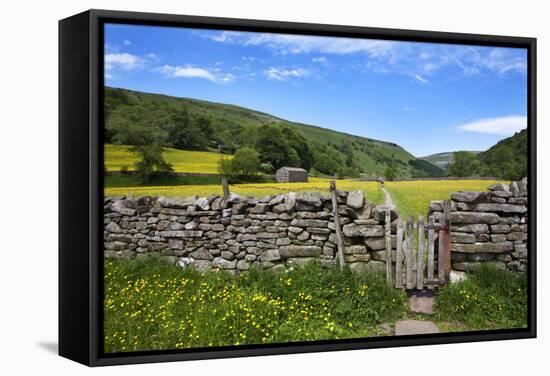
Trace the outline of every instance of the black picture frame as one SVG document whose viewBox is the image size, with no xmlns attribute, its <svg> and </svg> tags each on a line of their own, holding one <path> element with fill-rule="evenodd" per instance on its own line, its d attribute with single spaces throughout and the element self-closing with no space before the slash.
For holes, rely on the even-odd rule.
<svg viewBox="0 0 550 376">
<path fill-rule="evenodd" d="M 363 27 L 191 16 L 99 10 L 90 10 L 59 21 L 59 355 L 90 366 L 219 358 L 375 348 L 528 338 L 536 338 L 536 39 L 532 38 Z M 102 327 L 102 285 L 103 165 L 103 27 L 104 23 L 116 23 L 284 33 L 393 40 L 526 48 L 528 56 L 528 82 L 529 197 L 528 207 L 529 219 L 528 301 L 529 323 L 527 329 L 520 329 L 373 338 L 333 341 L 290 343 L 276 345 L 232 346 L 222 348 L 177 350 L 116 354 L 103 354 Z"/>
</svg>

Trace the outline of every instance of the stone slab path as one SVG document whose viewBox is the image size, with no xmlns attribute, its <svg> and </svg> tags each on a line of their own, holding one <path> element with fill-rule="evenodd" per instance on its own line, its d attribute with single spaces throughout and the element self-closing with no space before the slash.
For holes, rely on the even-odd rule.
<svg viewBox="0 0 550 376">
<path fill-rule="evenodd" d="M 383 188 L 381 188 L 384 193 L 385 205 L 392 205 L 393 207 L 393 202 L 392 198 L 390 194 L 386 189 L 382 187 Z"/>
<path fill-rule="evenodd" d="M 395 335 L 408 335 L 425 334 L 440 333 L 440 332 L 436 324 L 430 321 L 410 320 L 402 320 L 395 323 Z"/>
<path fill-rule="evenodd" d="M 415 294 L 409 297 L 409 302 L 410 310 L 415 313 L 433 314 L 433 310 L 435 298 L 434 295 L 430 296 L 418 294 Z"/>
</svg>

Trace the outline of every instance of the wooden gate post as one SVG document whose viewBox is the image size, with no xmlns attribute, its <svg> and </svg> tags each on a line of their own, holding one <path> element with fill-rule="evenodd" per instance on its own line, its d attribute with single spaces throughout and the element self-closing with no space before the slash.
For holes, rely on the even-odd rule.
<svg viewBox="0 0 550 376">
<path fill-rule="evenodd" d="M 338 251 L 339 262 L 340 266 L 340 270 L 343 270 L 345 264 L 344 253 L 344 248 L 339 217 L 337 201 L 336 192 L 336 185 L 334 180 L 331 180 L 330 183 L 331 201 L 332 199 L 333 214 L 335 226 Z"/>
<path fill-rule="evenodd" d="M 403 271 L 402 271 L 404 255 L 403 250 L 403 222 L 401 217 L 399 216 L 397 220 L 397 226 L 396 237 L 397 235 L 396 244 L 396 285 L 395 283 L 396 288 L 402 288 L 403 282 Z"/>
<path fill-rule="evenodd" d="M 424 290 L 424 253 L 425 247 L 424 232 L 425 230 L 423 217 L 420 215 L 418 218 L 417 226 L 418 230 L 418 238 L 417 269 L 417 290 Z"/>
<path fill-rule="evenodd" d="M 451 222 L 450 218 L 451 204 L 450 200 L 445 200 L 444 205 L 444 217 L 446 233 L 446 238 L 444 243 L 445 251 L 445 283 L 450 283 L 451 259 Z"/>
<path fill-rule="evenodd" d="M 222 187 L 223 191 L 223 195 L 226 199 L 229 197 L 230 193 L 228 185 L 228 182 L 226 177 L 222 177 L 221 180 Z"/>
<path fill-rule="evenodd" d="M 450 201 L 446 200 L 443 204 L 443 215 L 440 219 L 440 224 L 438 244 L 438 277 L 440 284 L 448 283 L 450 278 L 451 264 L 451 248 L 450 225 Z"/>
<path fill-rule="evenodd" d="M 385 236 L 386 258 L 386 278 L 388 287 L 392 287 L 392 262 L 391 231 L 391 218 L 390 209 L 387 209 L 385 215 Z"/>
<path fill-rule="evenodd" d="M 434 218 L 433 214 L 429 216 L 428 227 L 428 261 L 427 276 L 427 280 L 429 288 L 433 289 L 434 275 L 434 256 L 436 235 Z"/>
<path fill-rule="evenodd" d="M 414 225 L 412 216 L 409 216 L 407 224 L 406 247 L 407 248 L 406 253 L 406 289 L 413 289 L 417 282 L 413 280 L 413 231 Z"/>
</svg>

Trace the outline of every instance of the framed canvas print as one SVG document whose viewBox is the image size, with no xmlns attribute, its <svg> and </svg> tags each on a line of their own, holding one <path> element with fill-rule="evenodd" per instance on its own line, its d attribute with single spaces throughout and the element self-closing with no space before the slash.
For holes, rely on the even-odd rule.
<svg viewBox="0 0 550 376">
<path fill-rule="evenodd" d="M 524 338 L 535 337 L 536 204 L 536 39 L 520 37 L 495 36 L 92 10 L 65 19 L 59 22 L 60 145 L 59 354 L 90 366 Z"/>
</svg>

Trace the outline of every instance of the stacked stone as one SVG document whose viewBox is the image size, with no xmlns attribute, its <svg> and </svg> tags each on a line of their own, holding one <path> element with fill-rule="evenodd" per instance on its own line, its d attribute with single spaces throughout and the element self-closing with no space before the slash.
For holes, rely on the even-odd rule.
<svg viewBox="0 0 550 376">
<path fill-rule="evenodd" d="M 118 258 L 129 259 L 151 255 L 156 255 L 183 267 L 193 267 L 201 271 L 221 269 L 236 273 L 254 267 L 265 269 L 281 270 L 316 259 L 326 266 L 336 265 L 337 241 L 330 194 L 315 192 L 299 193 L 291 192 L 283 195 L 269 196 L 258 199 L 242 197 L 232 193 L 227 199 L 217 196 L 202 198 L 196 197 L 158 198 L 106 197 L 104 205 L 104 250 L 106 258 Z M 345 258 L 356 270 L 363 270 L 373 256 L 366 251 L 383 249 L 383 217 L 379 208 L 366 202 L 362 191 L 337 191 L 338 212 L 345 236 L 346 247 Z"/>
<path fill-rule="evenodd" d="M 525 271 L 527 266 L 528 240 L 527 222 L 528 202 L 527 179 L 507 184 L 500 183 L 491 185 L 486 192 L 456 192 L 451 195 L 451 235 L 452 269 L 460 271 L 472 271 L 482 263 L 489 263 L 501 268 L 519 272 Z M 436 218 L 442 214 L 442 201 L 432 201 L 430 205 L 430 214 L 434 214 Z"/>
<path fill-rule="evenodd" d="M 343 225 L 343 231 L 345 248 L 345 260 L 352 270 L 357 272 L 385 270 L 386 253 L 385 246 L 385 232 L 384 228 L 386 211 L 389 211 L 392 223 L 392 259 L 395 263 L 395 258 L 396 236 L 395 236 L 397 213 L 393 205 L 381 205 L 375 206 L 371 203 L 366 203 L 362 209 L 361 216 L 347 224 Z"/>
</svg>

